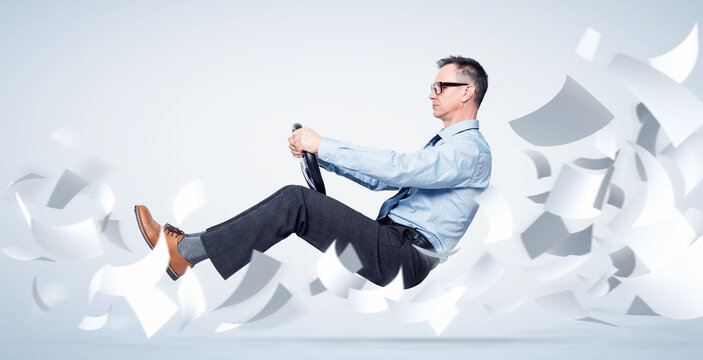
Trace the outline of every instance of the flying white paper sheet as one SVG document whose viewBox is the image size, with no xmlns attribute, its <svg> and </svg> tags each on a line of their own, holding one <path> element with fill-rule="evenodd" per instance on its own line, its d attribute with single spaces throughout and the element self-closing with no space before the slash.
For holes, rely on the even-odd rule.
<svg viewBox="0 0 703 360">
<path fill-rule="evenodd" d="M 660 127 L 660 124 L 643 103 L 639 103 L 636 107 L 636 112 L 640 121 L 642 124 L 638 134 L 636 143 L 641 146 L 652 154 L 656 156 L 656 142 Z"/>
<path fill-rule="evenodd" d="M 573 161 L 573 164 L 586 169 L 595 170 L 602 170 L 607 169 L 613 165 L 613 159 L 609 158 L 599 158 L 597 159 L 581 157 Z"/>
<path fill-rule="evenodd" d="M 680 145 L 675 148 L 671 146 L 664 149 L 662 153 L 671 159 L 677 167 L 684 180 L 685 186 L 684 196 L 688 195 L 691 191 L 703 178 L 703 162 L 701 158 L 703 154 L 703 135 L 698 133 L 694 133 Z"/>
<path fill-rule="evenodd" d="M 103 328 L 107 322 L 110 313 L 112 308 L 110 305 L 110 309 L 104 314 L 96 317 L 92 316 L 85 316 L 81 321 L 78 326 L 81 330 L 92 331 L 97 330 Z"/>
<path fill-rule="evenodd" d="M 180 279 L 180 284 L 178 288 L 178 294 L 179 304 L 182 321 L 181 330 L 189 324 L 200 316 L 205 312 L 206 306 L 204 294 L 201 285 L 191 267 L 187 269 Z"/>
<path fill-rule="evenodd" d="M 534 195 L 527 196 L 528 198 L 529 199 L 538 204 L 544 204 L 547 200 L 549 196 L 549 191 L 546 192 Z"/>
<path fill-rule="evenodd" d="M 98 234 L 97 226 L 91 217 L 79 223 L 65 226 L 47 226 L 32 219 L 31 225 L 31 229 L 38 244 L 45 250 L 58 258 L 79 260 L 77 259 L 87 259 L 97 257 L 103 253 Z"/>
<path fill-rule="evenodd" d="M 697 209 L 703 211 L 703 182 L 701 182 L 686 196 L 685 201 L 685 206 Z"/>
<path fill-rule="evenodd" d="M 147 289 L 154 286 L 164 275 L 170 258 L 166 241 L 162 231 L 156 245 L 150 253 L 140 260 L 130 265 L 118 266 L 114 266 L 110 264 L 105 265 L 96 273 L 91 281 L 90 288 L 90 299 L 99 291 L 109 295 L 122 296 L 135 293 L 136 291 Z"/>
<path fill-rule="evenodd" d="M 588 219 L 596 216 L 601 212 L 594 205 L 605 176 L 603 173 L 593 174 L 577 170 L 568 165 L 564 164 L 556 180 L 545 205 L 545 210 L 557 215 L 577 219 Z"/>
<path fill-rule="evenodd" d="M 569 235 L 564 240 L 557 244 L 548 251 L 549 254 L 560 256 L 577 255 L 585 255 L 591 251 L 592 235 L 592 231 L 593 225 L 591 225 L 583 230 Z"/>
<path fill-rule="evenodd" d="M 86 316 L 82 319 L 78 326 L 81 330 L 92 331 L 97 330 L 103 327 L 106 323 L 108 318 L 108 313 L 97 317 Z"/>
<path fill-rule="evenodd" d="M 575 297 L 572 291 L 568 290 L 535 298 L 534 301 L 545 309 L 567 319 L 579 319 L 587 317 L 587 314 L 581 305 Z"/>
<path fill-rule="evenodd" d="M 619 147 L 615 132 L 613 128 L 613 123 L 607 125 L 597 132 L 594 137 L 595 139 L 594 144 L 594 148 L 604 155 L 612 159 L 614 159 Z"/>
<path fill-rule="evenodd" d="M 674 146 L 678 146 L 703 124 L 703 118 L 699 115 L 703 113 L 703 103 L 697 97 L 662 73 L 635 59 L 618 53 L 608 66 L 608 70 L 616 74 L 625 84 L 647 107 L 659 122 L 662 128 Z"/>
<path fill-rule="evenodd" d="M 577 274 L 587 286 L 594 284 L 600 278 L 614 274 L 618 270 L 612 265 L 612 261 L 609 256 L 607 249 L 596 247 L 589 255 L 586 263 L 578 269 Z"/>
<path fill-rule="evenodd" d="M 66 259 L 87 259 L 99 256 L 103 253 L 100 241 L 98 228 L 93 218 L 89 218 L 75 224 L 63 226 L 50 226 L 39 222 L 32 218 L 24 202 L 16 191 L 15 193 L 16 199 L 25 219 L 28 224 L 37 243 L 45 250 L 56 257 Z"/>
<path fill-rule="evenodd" d="M 621 277 L 626 277 L 630 276 L 633 272 L 635 268 L 636 264 L 636 258 L 634 253 L 630 247 L 626 246 L 610 254 L 613 265 L 619 270 L 614 274 Z"/>
<path fill-rule="evenodd" d="M 171 299 L 156 287 L 146 287 L 148 288 L 134 289 L 127 293 L 124 297 L 135 313 L 148 339 L 152 336 L 175 314 L 178 309 Z"/>
<path fill-rule="evenodd" d="M 240 326 L 244 324 L 242 323 L 222 323 L 220 324 L 219 324 L 215 331 L 215 332 L 220 333 L 218 332 L 223 332 L 231 330 Z"/>
<path fill-rule="evenodd" d="M 458 310 L 456 305 L 452 305 L 428 321 L 430 325 L 435 332 L 436 335 L 440 335 L 446 328 L 454 319 L 458 314 Z"/>
<path fill-rule="evenodd" d="M 623 285 L 636 294 L 650 307 L 652 311 L 665 317 L 675 319 L 693 319 L 703 316 L 703 286 L 700 285 L 703 278 L 703 243 L 699 238 L 688 249 L 666 265 L 648 274 L 634 278 L 622 279 Z"/>
<path fill-rule="evenodd" d="M 510 238 L 513 231 L 513 217 L 512 210 L 508 201 L 499 189 L 492 185 L 488 185 L 490 186 L 474 199 L 480 206 L 482 212 L 488 214 L 489 223 L 489 232 L 484 241 L 485 244 L 498 242 Z"/>
<path fill-rule="evenodd" d="M 431 320 L 443 314 L 443 311 L 455 305 L 462 296 L 467 288 L 462 286 L 457 286 L 448 291 L 444 294 L 431 300 L 420 302 L 401 302 L 388 299 L 389 308 L 395 318 L 402 322 L 408 323 L 412 323 Z"/>
<path fill-rule="evenodd" d="M 538 179 L 551 176 L 551 167 L 549 162 L 545 155 L 537 151 L 528 149 L 523 152 L 528 155 L 535 165 L 537 172 L 537 177 Z"/>
<path fill-rule="evenodd" d="M 601 277 L 584 292 L 590 296 L 597 297 L 602 297 L 606 295 L 610 292 L 611 288 L 608 280 L 611 275 L 605 274 Z"/>
<path fill-rule="evenodd" d="M 685 211 L 684 216 L 689 225 L 694 232 L 696 238 L 703 234 L 703 211 L 693 208 L 689 208 Z"/>
<path fill-rule="evenodd" d="M 81 191 L 89 184 L 89 182 L 75 173 L 67 169 L 64 172 L 55 186 L 47 204 L 47 207 L 58 209 L 62 209 Z"/>
<path fill-rule="evenodd" d="M 54 311 L 56 306 L 63 301 L 72 297 L 70 290 L 66 284 L 58 282 L 49 283 L 40 287 L 37 281 L 37 277 L 35 275 L 32 285 L 32 291 L 35 304 L 44 312 Z"/>
<path fill-rule="evenodd" d="M 94 200 L 99 203 L 104 210 L 106 214 L 110 214 L 114 208 L 115 202 L 115 196 L 113 190 L 107 184 L 101 183 L 96 184 L 91 193 L 90 198 Z"/>
<path fill-rule="evenodd" d="M 27 224 L 30 228 L 31 230 L 32 223 L 32 219 L 30 214 L 24 202 L 21 198 L 17 192 L 15 192 L 15 195 L 17 203 Z"/>
<path fill-rule="evenodd" d="M 451 288 L 450 286 L 446 286 L 437 280 L 430 280 L 422 283 L 423 286 L 421 287 L 419 292 L 413 296 L 411 301 L 417 303 L 419 302 L 430 301 L 443 295 L 447 294 L 447 288 Z"/>
<path fill-rule="evenodd" d="M 67 125 L 56 131 L 51 135 L 56 141 L 65 146 L 70 148 L 77 149 L 83 147 L 83 142 L 81 138 L 75 130 L 69 125 Z"/>
<path fill-rule="evenodd" d="M 618 208 L 622 208 L 625 198 L 624 192 L 621 187 L 613 183 L 609 183 L 610 191 L 607 203 L 614 206 Z"/>
<path fill-rule="evenodd" d="M 388 304 L 386 299 L 390 299 L 398 301 L 402 295 L 404 288 L 402 272 L 402 267 L 393 281 L 384 287 L 378 286 L 372 283 L 374 289 L 368 290 L 349 289 L 346 306 L 356 312 L 361 313 L 374 313 L 384 311 L 388 309 Z"/>
<path fill-rule="evenodd" d="M 33 280 L 32 287 L 32 292 L 35 303 L 39 309 L 43 312 L 47 313 L 53 311 L 54 309 L 45 302 L 42 298 L 39 292 L 37 284 L 37 277 L 35 276 Z"/>
<path fill-rule="evenodd" d="M 592 28 L 588 27 L 584 33 L 575 51 L 576 54 L 589 61 L 593 61 L 601 36 L 601 34 Z"/>
<path fill-rule="evenodd" d="M 600 185 L 594 201 L 593 207 L 601 211 L 603 208 L 603 204 L 605 200 L 605 197 L 615 170 L 615 166 L 610 166 L 606 171 L 605 175 Z"/>
<path fill-rule="evenodd" d="M 347 298 L 349 289 L 361 289 L 366 280 L 355 273 L 360 267 L 353 269 L 348 269 L 342 262 L 336 253 L 336 238 L 319 260 L 317 266 L 317 273 L 320 280 L 324 287 L 338 297 Z M 351 244 L 343 251 L 343 257 L 347 251 L 351 251 L 359 264 L 358 258 Z"/>
<path fill-rule="evenodd" d="M 4 254 L 11 258 L 22 261 L 34 261 L 32 260 L 41 261 L 55 261 L 49 258 L 38 255 L 28 249 L 22 245 L 12 245 L 6 247 L 1 250 Z"/>
<path fill-rule="evenodd" d="M 312 296 L 314 296 L 326 291 L 326 289 L 322 283 L 319 278 L 317 278 L 311 282 L 309 286 L 310 286 L 310 292 Z"/>
<path fill-rule="evenodd" d="M 635 296 L 629 308 L 625 314 L 631 315 L 650 316 L 656 316 L 660 315 L 656 313 L 638 296 Z"/>
<path fill-rule="evenodd" d="M 184 219 L 192 212 L 198 208 L 204 205 L 208 202 L 204 185 L 200 179 L 195 179 L 182 188 L 177 194 L 173 203 L 173 208 L 176 219 L 176 225 L 181 224 Z"/>
<path fill-rule="evenodd" d="M 450 282 L 445 286 L 452 288 L 459 286 L 466 287 L 466 290 L 463 296 L 463 300 L 474 298 L 480 295 L 486 291 L 498 281 L 506 271 L 505 267 L 501 264 L 489 253 L 485 252 L 469 270 L 468 272 L 456 279 Z"/>
<path fill-rule="evenodd" d="M 635 159 L 634 157 L 637 173 L 639 177 L 639 178 L 642 182 L 646 182 L 647 180 L 646 171 L 643 164 L 641 159 L 640 159 L 639 155 L 635 154 Z"/>
<path fill-rule="evenodd" d="M 581 139 L 593 134 L 609 123 L 614 118 L 613 114 L 585 89 L 569 76 L 567 74 L 565 82 L 561 90 L 552 100 L 536 111 L 523 117 L 509 122 L 514 131 L 522 138 L 534 145 L 543 146 L 553 146 L 567 144 Z"/>
<path fill-rule="evenodd" d="M 640 190 L 636 193 L 631 195 L 620 211 L 616 212 L 615 216 L 611 219 L 607 225 L 607 227 L 617 234 L 626 234 L 633 226 L 633 225 L 642 212 L 647 200 L 647 189 L 645 188 Z M 621 243 L 621 241 L 616 241 L 620 238 L 611 236 L 603 239 L 608 243 L 614 242 L 617 243 Z"/>
<path fill-rule="evenodd" d="M 103 250 L 100 241 L 98 229 L 93 218 L 89 218 L 75 224 L 63 226 L 50 226 L 42 224 L 33 219 L 31 227 L 34 237 L 43 249 L 59 258 L 68 259 L 87 259 L 96 257 L 103 254 Z"/>
<path fill-rule="evenodd" d="M 29 173 L 10 183 L 6 186 L 6 189 L 11 187 L 15 185 L 16 184 L 29 180 L 36 179 L 45 179 L 45 177 L 34 173 Z"/>
<path fill-rule="evenodd" d="M 543 212 L 521 235 L 522 242 L 528 255 L 533 259 L 547 251 L 568 237 L 569 233 L 560 217 L 548 212 Z"/>
<path fill-rule="evenodd" d="M 514 311 L 524 304 L 527 298 L 519 298 L 514 300 L 503 300 L 499 302 L 491 304 L 484 304 L 484 307 L 489 314 L 494 315 L 504 315 Z"/>
<path fill-rule="evenodd" d="M 680 44 L 670 51 L 660 56 L 649 59 L 650 65 L 668 76 L 676 82 L 681 83 L 687 78 L 695 66 L 698 56 L 699 51 L 698 36 L 698 23 L 696 23 L 689 34 Z"/>
<path fill-rule="evenodd" d="M 252 254 L 252 258 L 247 267 L 245 276 L 239 285 L 227 300 L 226 300 L 215 309 L 218 309 L 235 305 L 253 296 L 263 289 L 273 278 L 278 271 L 281 265 L 279 261 L 269 256 L 258 251 L 254 250 Z"/>
<path fill-rule="evenodd" d="M 450 253 L 440 253 L 434 250 L 431 250 L 423 248 L 415 244 L 411 245 L 420 253 L 429 257 L 434 258 L 441 258 L 444 256 L 448 257 L 453 255 L 454 254 L 459 251 L 459 248 L 455 247 Z"/>
<path fill-rule="evenodd" d="M 669 262 L 679 254 L 687 249 L 689 245 L 696 237 L 695 232 L 686 219 L 678 210 L 674 210 L 668 219 L 652 224 L 639 227 L 633 228 L 624 234 L 620 234 L 628 245 L 647 268 L 653 271 Z"/>
<path fill-rule="evenodd" d="M 638 145 L 628 141 L 628 143 L 633 147 L 640 158 L 647 174 L 647 195 L 643 210 L 633 225 L 633 227 L 648 225 L 669 218 L 676 211 L 674 197 L 673 187 L 666 171 L 654 156 Z"/>
<path fill-rule="evenodd" d="M 608 280 L 609 286 L 610 284 L 610 291 L 611 291 L 619 285 L 621 284 L 621 281 L 618 279 L 614 277 L 610 277 Z"/>
<path fill-rule="evenodd" d="M 126 244 L 122 236 L 120 229 L 120 221 L 118 220 L 105 219 L 103 222 L 103 228 L 102 233 L 115 245 L 129 252 L 132 252 Z"/>
<path fill-rule="evenodd" d="M 572 255 L 564 257 L 554 257 L 550 263 L 530 267 L 522 268 L 528 273 L 536 279 L 542 282 L 552 281 L 553 280 L 563 276 L 573 271 L 588 260 L 588 257 L 584 256 L 575 256 Z M 548 257 L 552 255 L 544 255 Z"/>
</svg>

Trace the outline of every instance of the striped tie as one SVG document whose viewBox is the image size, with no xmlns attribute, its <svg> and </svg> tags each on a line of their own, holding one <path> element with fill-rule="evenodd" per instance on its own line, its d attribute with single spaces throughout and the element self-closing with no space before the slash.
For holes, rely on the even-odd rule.
<svg viewBox="0 0 703 360">
<path fill-rule="evenodd" d="M 397 206 L 398 202 L 402 199 L 409 193 L 410 187 L 403 187 L 392 197 L 385 201 L 382 205 L 378 216 L 376 220 L 379 220 L 387 216 L 394 207 Z M 425 147 L 425 148 L 434 146 L 441 138 L 439 135 L 435 135 L 429 142 Z"/>
</svg>

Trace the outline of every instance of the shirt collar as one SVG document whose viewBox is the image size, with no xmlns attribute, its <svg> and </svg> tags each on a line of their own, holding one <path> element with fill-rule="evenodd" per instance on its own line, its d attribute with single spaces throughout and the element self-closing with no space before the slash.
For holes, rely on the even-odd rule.
<svg viewBox="0 0 703 360">
<path fill-rule="evenodd" d="M 446 139 L 452 136 L 461 131 L 469 129 L 479 129 L 479 121 L 476 119 L 472 119 L 468 120 L 464 120 L 456 123 L 450 126 L 439 131 L 438 135 L 442 138 Z"/>
</svg>

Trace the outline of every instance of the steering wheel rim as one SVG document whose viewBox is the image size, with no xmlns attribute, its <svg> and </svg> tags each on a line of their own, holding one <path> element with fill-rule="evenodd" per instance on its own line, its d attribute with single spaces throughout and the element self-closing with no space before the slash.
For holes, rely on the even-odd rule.
<svg viewBox="0 0 703 360">
<path fill-rule="evenodd" d="M 316 155 L 308 152 L 304 150 L 303 156 L 300 160 L 301 171 L 309 187 L 314 190 L 326 195 L 326 190 L 319 167 Z M 300 123 L 294 123 L 292 127 L 293 132 L 303 127 Z"/>
</svg>

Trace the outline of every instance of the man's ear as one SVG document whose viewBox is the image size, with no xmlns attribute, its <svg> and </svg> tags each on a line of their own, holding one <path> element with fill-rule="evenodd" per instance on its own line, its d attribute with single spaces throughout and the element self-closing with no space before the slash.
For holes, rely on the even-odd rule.
<svg viewBox="0 0 703 360">
<path fill-rule="evenodd" d="M 470 85 L 466 87 L 461 99 L 462 102 L 466 102 L 473 98 L 475 91 L 475 87 L 472 85 Z"/>
</svg>

